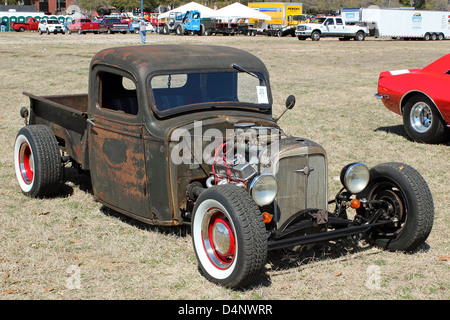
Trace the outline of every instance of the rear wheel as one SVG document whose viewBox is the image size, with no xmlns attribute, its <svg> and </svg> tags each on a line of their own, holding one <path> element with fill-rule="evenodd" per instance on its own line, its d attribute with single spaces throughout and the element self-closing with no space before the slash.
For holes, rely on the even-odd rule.
<svg viewBox="0 0 450 320">
<path fill-rule="evenodd" d="M 420 94 L 416 94 L 407 101 L 403 109 L 403 120 L 405 129 L 410 138 L 417 142 L 432 143 L 438 143 L 444 141 L 448 134 L 447 129 L 434 104 L 428 97 Z"/>
<path fill-rule="evenodd" d="M 184 35 L 185 31 L 184 26 L 180 24 L 179 24 L 176 29 L 176 34 L 179 35 Z"/>
<path fill-rule="evenodd" d="M 426 182 L 420 174 L 413 168 L 403 163 L 384 163 L 373 167 L 370 171 L 370 180 L 369 184 L 366 188 L 358 197 L 363 197 L 369 200 L 382 200 L 386 202 L 389 208 L 389 218 L 396 221 L 394 224 L 377 228 L 370 234 L 370 239 L 377 245 L 392 251 L 412 251 L 425 242 L 432 228 L 434 216 L 434 206 L 432 196 L 429 188 Z"/>
<path fill-rule="evenodd" d="M 62 169 L 61 164 L 61 159 L 56 139 L 52 132 L 47 126 L 41 125 L 24 126 L 17 134 L 14 151 L 15 172 L 21 189 L 24 194 L 33 197 L 43 197 L 53 195 L 57 193 L 60 181 Z"/>
<path fill-rule="evenodd" d="M 357 33 L 354 39 L 357 41 L 361 41 L 365 40 L 365 36 L 364 32 L 361 31 L 357 32 Z"/>
<path fill-rule="evenodd" d="M 196 201 L 192 223 L 192 236 L 194 248 L 201 270 L 205 277 L 211 281 L 232 288 L 245 287 L 253 283 L 260 275 L 266 261 L 267 253 L 267 242 L 265 226 L 259 209 L 247 192 L 241 188 L 232 185 L 212 186 L 203 192 Z"/>
</svg>

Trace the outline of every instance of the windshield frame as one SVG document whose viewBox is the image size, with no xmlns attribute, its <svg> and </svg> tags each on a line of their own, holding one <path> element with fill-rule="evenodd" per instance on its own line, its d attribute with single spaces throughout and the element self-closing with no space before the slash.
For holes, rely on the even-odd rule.
<svg viewBox="0 0 450 320">
<path fill-rule="evenodd" d="M 230 69 L 220 69 L 196 70 L 192 69 L 174 70 L 173 71 L 167 70 L 152 73 L 147 76 L 145 85 L 146 89 L 149 107 L 153 113 L 160 117 L 164 117 L 186 113 L 219 109 L 251 110 L 264 113 L 271 112 L 272 98 L 269 80 L 264 78 L 264 75 L 257 70 L 249 70 L 261 77 L 260 86 L 265 86 L 267 91 L 267 97 L 268 103 L 261 103 L 263 104 L 235 101 L 208 101 L 182 105 L 165 110 L 161 110 L 157 107 L 151 81 L 155 77 L 182 74 L 194 74 L 217 73 L 226 73 L 245 74 L 245 73 L 232 68 Z"/>
</svg>

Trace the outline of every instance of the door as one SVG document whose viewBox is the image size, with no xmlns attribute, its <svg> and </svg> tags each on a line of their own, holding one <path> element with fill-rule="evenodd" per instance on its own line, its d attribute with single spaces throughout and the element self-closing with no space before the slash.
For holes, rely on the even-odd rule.
<svg viewBox="0 0 450 320">
<path fill-rule="evenodd" d="M 97 84 L 97 90 L 92 96 L 91 106 L 89 137 L 89 164 L 94 195 L 104 204 L 126 214 L 133 216 L 148 217 L 150 204 L 147 189 L 147 183 L 145 167 L 145 154 L 142 136 L 143 129 L 142 120 L 142 112 L 139 112 L 136 84 L 132 76 L 125 72 L 101 66 L 95 69 Z"/>
<path fill-rule="evenodd" d="M 336 35 L 343 36 L 345 35 L 345 25 L 342 19 L 343 18 L 336 18 L 335 31 L 336 29 Z"/>
<path fill-rule="evenodd" d="M 327 18 L 325 22 L 324 21 L 324 26 L 326 30 L 327 35 L 328 35 L 332 36 L 337 34 L 336 25 L 334 19 L 335 18 Z"/>
</svg>

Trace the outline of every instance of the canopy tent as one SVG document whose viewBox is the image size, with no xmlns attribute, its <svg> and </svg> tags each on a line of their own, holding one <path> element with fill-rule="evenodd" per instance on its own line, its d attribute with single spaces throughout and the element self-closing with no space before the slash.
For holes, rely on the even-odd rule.
<svg viewBox="0 0 450 320">
<path fill-rule="evenodd" d="M 270 21 L 271 17 L 268 15 L 255 10 L 239 3 L 236 2 L 232 4 L 220 9 L 215 12 L 215 17 L 220 18 L 235 18 L 252 19 L 265 20 Z"/>
<path fill-rule="evenodd" d="M 215 17 L 216 15 L 216 11 L 207 7 L 202 5 L 195 2 L 191 2 L 161 14 L 157 18 L 160 19 L 168 18 L 171 12 L 179 12 L 184 13 L 188 11 L 194 10 L 198 10 L 200 12 L 200 16 L 203 18 L 208 17 Z"/>
</svg>

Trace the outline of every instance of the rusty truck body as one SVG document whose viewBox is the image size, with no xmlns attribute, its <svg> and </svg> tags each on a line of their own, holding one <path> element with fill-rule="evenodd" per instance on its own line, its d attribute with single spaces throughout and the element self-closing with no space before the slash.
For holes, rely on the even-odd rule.
<svg viewBox="0 0 450 320">
<path fill-rule="evenodd" d="M 234 288 L 247 286 L 255 282 L 263 270 L 268 250 L 307 244 L 365 233 L 374 243 L 392 250 L 414 250 L 425 241 L 432 227 L 434 209 L 431 194 L 426 183 L 417 171 L 405 164 L 393 163 L 380 164 L 370 169 L 358 162 L 344 166 L 341 173 L 342 188 L 332 200 L 328 200 L 326 151 L 318 144 L 308 139 L 286 135 L 272 115 L 272 99 L 269 74 L 263 62 L 250 53 L 230 47 L 187 45 L 156 45 L 105 49 L 94 56 L 89 67 L 89 93 L 79 95 L 39 96 L 24 92 L 30 99 L 30 108 L 20 110 L 26 124 L 17 135 L 14 154 L 16 175 L 23 193 L 34 198 L 57 194 L 65 164 L 71 164 L 90 176 L 94 196 L 107 207 L 149 224 L 164 226 L 190 224 L 194 249 L 202 273 L 211 281 Z M 286 112 L 294 106 L 295 98 L 291 95 L 286 101 Z M 348 218 L 347 211 L 351 206 L 357 213 L 353 219 Z"/>
</svg>

